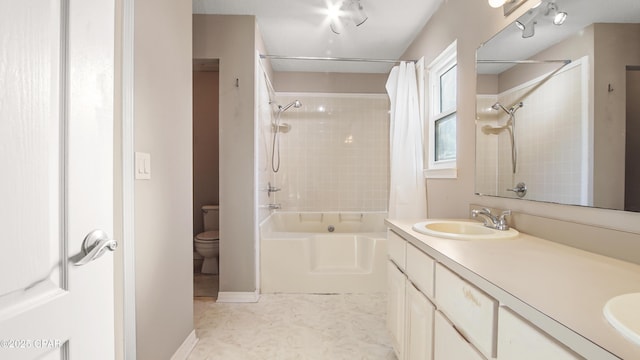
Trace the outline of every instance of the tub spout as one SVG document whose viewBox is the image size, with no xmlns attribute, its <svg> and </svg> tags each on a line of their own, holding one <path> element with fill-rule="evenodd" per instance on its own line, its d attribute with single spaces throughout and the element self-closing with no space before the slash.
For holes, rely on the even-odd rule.
<svg viewBox="0 0 640 360">
<path fill-rule="evenodd" d="M 272 204 L 268 204 L 269 211 L 270 210 L 282 209 L 281 208 L 281 204 L 275 203 L 270 203 Z"/>
</svg>

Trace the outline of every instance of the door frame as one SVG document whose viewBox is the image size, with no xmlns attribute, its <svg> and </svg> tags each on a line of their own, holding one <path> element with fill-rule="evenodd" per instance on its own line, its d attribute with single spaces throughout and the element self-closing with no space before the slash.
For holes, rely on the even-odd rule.
<svg viewBox="0 0 640 360">
<path fill-rule="evenodd" d="M 121 52 L 122 61 L 121 74 L 121 123 L 122 127 L 121 152 L 121 177 L 122 191 L 121 195 L 122 207 L 119 221 L 122 226 L 122 277 L 116 279 L 116 287 L 122 288 L 122 298 L 115 301 L 122 302 L 122 313 L 117 315 L 122 316 L 123 355 L 125 359 L 136 360 L 136 323 L 135 272 L 135 254 L 134 193 L 135 189 L 134 176 L 134 109 L 134 45 L 134 0 L 120 0 L 122 8 L 122 23 Z"/>
</svg>

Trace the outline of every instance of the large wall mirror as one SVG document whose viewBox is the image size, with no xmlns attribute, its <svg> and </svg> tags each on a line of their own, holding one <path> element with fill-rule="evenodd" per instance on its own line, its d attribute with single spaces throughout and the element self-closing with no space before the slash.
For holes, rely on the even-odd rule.
<svg viewBox="0 0 640 360">
<path fill-rule="evenodd" d="M 640 212 L 640 0 L 544 0 L 480 47 L 477 52 L 476 194 Z"/>
</svg>

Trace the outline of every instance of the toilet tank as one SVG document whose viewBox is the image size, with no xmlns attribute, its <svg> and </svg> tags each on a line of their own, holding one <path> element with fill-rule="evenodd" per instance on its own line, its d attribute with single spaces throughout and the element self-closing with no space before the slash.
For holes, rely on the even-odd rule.
<svg viewBox="0 0 640 360">
<path fill-rule="evenodd" d="M 204 224 L 204 231 L 219 230 L 219 205 L 203 205 L 202 209 Z"/>
</svg>

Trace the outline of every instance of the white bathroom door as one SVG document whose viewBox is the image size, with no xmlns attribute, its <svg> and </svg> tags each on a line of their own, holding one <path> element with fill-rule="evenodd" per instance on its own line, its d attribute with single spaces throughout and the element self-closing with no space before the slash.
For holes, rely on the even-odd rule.
<svg viewBox="0 0 640 360">
<path fill-rule="evenodd" d="M 113 160 L 114 0 L 0 0 L 0 359 L 114 359 L 113 253 L 107 250 L 81 267 L 76 264 L 84 257 L 82 243 L 86 235 L 96 228 L 109 234 L 113 233 Z"/>
</svg>

